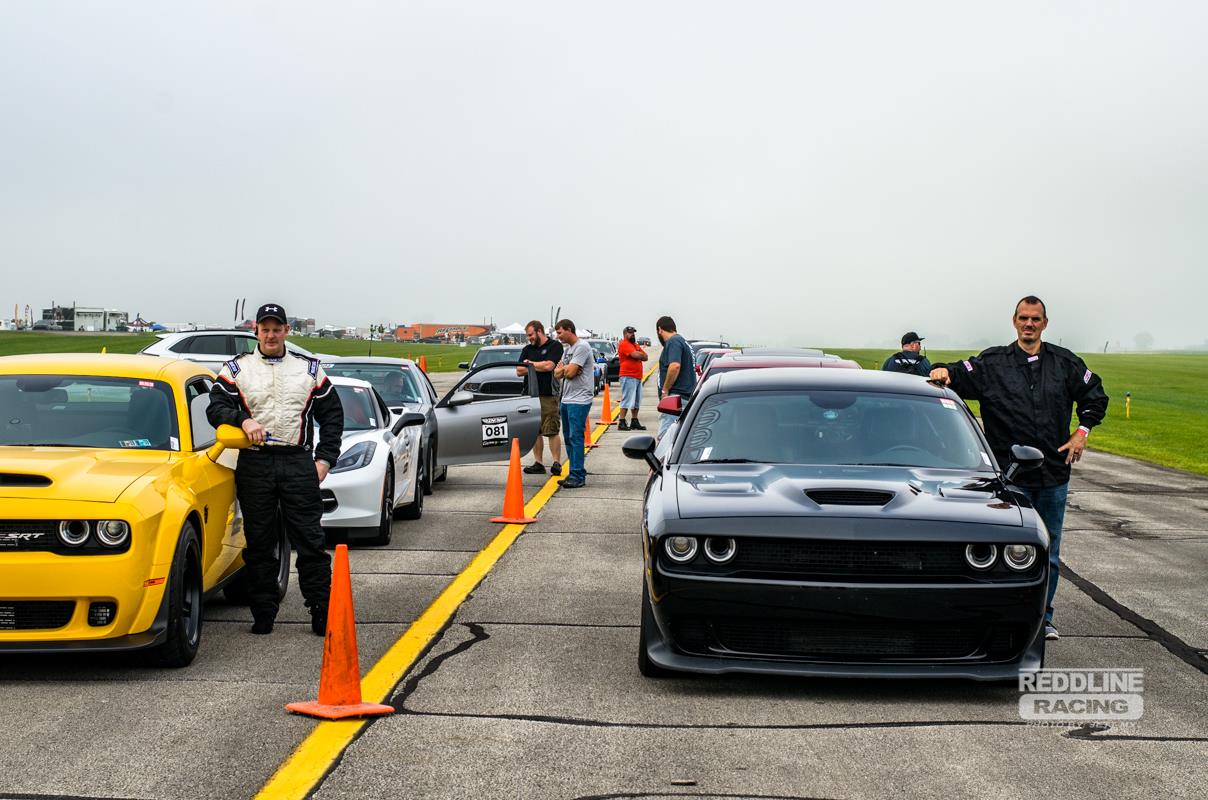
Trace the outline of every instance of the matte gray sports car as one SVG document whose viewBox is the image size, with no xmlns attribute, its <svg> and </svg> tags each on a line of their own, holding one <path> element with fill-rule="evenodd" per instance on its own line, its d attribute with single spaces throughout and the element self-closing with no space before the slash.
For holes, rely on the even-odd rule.
<svg viewBox="0 0 1208 800">
<path fill-rule="evenodd" d="M 682 411 L 681 429 L 664 461 L 658 459 L 651 436 L 634 436 L 625 443 L 626 456 L 648 460 L 653 470 L 646 494 L 642 537 L 645 557 L 639 667 L 647 677 L 675 671 L 779 673 L 844 676 L 951 677 L 1004 681 L 1041 666 L 1044 652 L 1043 617 L 1046 596 L 1048 536 L 1042 522 L 1009 481 L 1014 469 L 1038 465 L 1040 453 L 1017 446 L 1011 470 L 1000 470 L 973 416 L 954 393 L 911 376 L 859 370 L 766 369 L 731 372 L 707 380 Z"/>
</svg>

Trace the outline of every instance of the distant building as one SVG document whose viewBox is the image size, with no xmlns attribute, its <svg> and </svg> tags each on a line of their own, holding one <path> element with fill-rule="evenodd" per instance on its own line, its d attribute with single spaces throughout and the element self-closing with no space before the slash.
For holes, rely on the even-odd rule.
<svg viewBox="0 0 1208 800">
<path fill-rule="evenodd" d="M 290 317 L 288 321 L 292 333 L 303 335 L 309 335 L 315 332 L 317 328 L 316 320 L 313 318 Z"/>
<path fill-rule="evenodd" d="M 125 330 L 128 328 L 129 316 L 128 312 L 111 309 L 77 306 L 55 306 L 42 310 L 42 320 L 59 324 L 62 330 L 77 331 L 93 331 L 97 332 Z"/>
<path fill-rule="evenodd" d="M 396 339 L 401 342 L 434 341 L 445 341 L 460 342 L 472 337 L 480 337 L 490 334 L 493 330 L 493 326 L 485 325 L 461 324 L 444 324 L 414 323 L 413 324 L 400 326 L 394 332 Z"/>
</svg>

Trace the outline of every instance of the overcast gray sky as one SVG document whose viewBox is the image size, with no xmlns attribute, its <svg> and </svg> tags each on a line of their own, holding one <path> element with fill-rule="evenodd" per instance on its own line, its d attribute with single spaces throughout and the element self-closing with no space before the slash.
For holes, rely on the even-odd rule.
<svg viewBox="0 0 1208 800">
<path fill-rule="evenodd" d="M 524 321 L 557 306 L 582 325 L 615 331 L 631 322 L 650 334 L 658 314 L 671 313 L 685 334 L 764 343 L 895 346 L 902 331 L 916 328 L 932 347 L 1010 341 L 1013 301 L 1034 292 L 1050 305 L 1049 339 L 1095 351 L 1148 330 L 1158 348 L 1205 344 L 1208 321 L 1208 3 L 1196 2 L 616 2 L 228 2 L 198 3 L 2 1 L 0 18 L 0 309 L 60 302 L 117 307 L 157 320 L 228 322 L 235 297 L 277 301 L 322 323 Z"/>
</svg>

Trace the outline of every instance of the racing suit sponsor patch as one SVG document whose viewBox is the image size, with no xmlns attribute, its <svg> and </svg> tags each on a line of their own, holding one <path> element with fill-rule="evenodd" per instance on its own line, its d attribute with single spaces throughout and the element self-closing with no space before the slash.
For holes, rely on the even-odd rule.
<svg viewBox="0 0 1208 800">
<path fill-rule="evenodd" d="M 235 359 L 230 361 L 226 362 L 226 366 L 232 377 L 237 376 L 240 371 L 240 369 Z"/>
<path fill-rule="evenodd" d="M 967 360 L 962 362 L 968 372 L 972 372 L 973 368 L 972 364 Z"/>
<path fill-rule="evenodd" d="M 1087 369 L 1084 374 L 1083 378 L 1084 384 L 1088 384 L 1093 374 L 1091 370 Z"/>
</svg>

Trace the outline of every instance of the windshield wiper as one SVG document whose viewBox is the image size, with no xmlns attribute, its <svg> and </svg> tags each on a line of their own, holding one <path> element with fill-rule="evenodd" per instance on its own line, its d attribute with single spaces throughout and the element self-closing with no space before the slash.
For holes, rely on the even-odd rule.
<svg viewBox="0 0 1208 800">
<path fill-rule="evenodd" d="M 924 465 L 904 463 L 888 462 L 859 462 L 851 465 L 860 466 L 882 466 L 905 467 L 923 467 Z"/>
<path fill-rule="evenodd" d="M 724 458 L 720 459 L 708 459 L 692 462 L 695 464 L 715 464 L 738 463 L 762 463 L 746 458 Z"/>
</svg>

